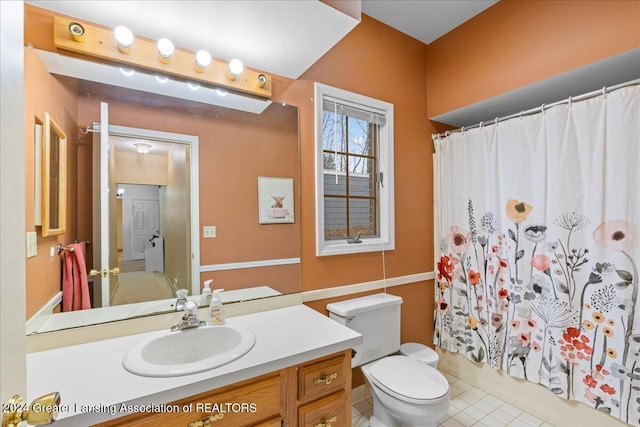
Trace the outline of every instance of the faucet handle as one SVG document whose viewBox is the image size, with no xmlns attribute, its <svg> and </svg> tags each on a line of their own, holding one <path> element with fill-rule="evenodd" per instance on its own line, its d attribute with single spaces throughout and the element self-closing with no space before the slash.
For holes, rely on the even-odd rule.
<svg viewBox="0 0 640 427">
<path fill-rule="evenodd" d="M 189 316 L 193 315 L 198 306 L 194 301 L 188 300 L 185 304 L 184 306 L 185 316 Z"/>
</svg>

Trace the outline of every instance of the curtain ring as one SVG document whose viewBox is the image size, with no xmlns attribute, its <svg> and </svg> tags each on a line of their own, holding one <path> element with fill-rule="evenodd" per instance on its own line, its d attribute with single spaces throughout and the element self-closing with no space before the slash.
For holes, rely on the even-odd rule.
<svg viewBox="0 0 640 427">
<path fill-rule="evenodd" d="M 541 107 L 541 113 L 543 113 L 544 115 L 546 105 L 544 104 L 542 104 Z"/>
<path fill-rule="evenodd" d="M 497 116 L 494 121 L 494 125 L 498 125 L 499 119 Z"/>
<path fill-rule="evenodd" d="M 482 120 L 479 124 L 479 129 L 482 129 L 484 124 L 484 123 Z"/>
<path fill-rule="evenodd" d="M 606 90 L 607 88 L 606 86 L 602 88 L 602 96 L 606 98 L 607 94 Z"/>
<path fill-rule="evenodd" d="M 572 104 L 573 100 L 571 95 L 568 99 L 568 105 L 570 109 L 572 106 Z"/>
<path fill-rule="evenodd" d="M 448 137 L 450 135 L 450 131 L 448 129 L 445 133 L 445 137 Z"/>
<path fill-rule="evenodd" d="M 464 134 L 465 130 L 464 125 L 461 129 L 461 133 Z"/>
</svg>

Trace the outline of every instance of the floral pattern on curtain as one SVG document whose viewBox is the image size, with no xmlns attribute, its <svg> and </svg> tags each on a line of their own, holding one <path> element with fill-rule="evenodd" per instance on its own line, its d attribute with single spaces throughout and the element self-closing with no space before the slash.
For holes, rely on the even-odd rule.
<svg viewBox="0 0 640 427">
<path fill-rule="evenodd" d="M 445 350 L 461 353 L 474 362 L 482 362 L 520 378 L 542 385 L 556 395 L 581 402 L 636 426 L 640 426 L 640 306 L 637 302 L 640 249 L 640 87 L 636 84 L 587 100 L 556 106 L 540 113 L 450 135 L 436 140 L 436 231 L 441 238 L 437 253 L 437 269 L 434 343 Z"/>
</svg>

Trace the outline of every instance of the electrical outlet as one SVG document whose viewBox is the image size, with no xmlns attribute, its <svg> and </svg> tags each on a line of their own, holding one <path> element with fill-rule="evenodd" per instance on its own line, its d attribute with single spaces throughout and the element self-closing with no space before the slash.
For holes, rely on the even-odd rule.
<svg viewBox="0 0 640 427">
<path fill-rule="evenodd" d="M 204 226 L 203 229 L 203 237 L 206 238 L 215 238 L 216 236 L 216 226 Z"/>
<path fill-rule="evenodd" d="M 27 258 L 29 258 L 33 257 L 37 255 L 37 236 L 36 232 L 27 232 L 26 235 L 26 244 Z"/>
</svg>

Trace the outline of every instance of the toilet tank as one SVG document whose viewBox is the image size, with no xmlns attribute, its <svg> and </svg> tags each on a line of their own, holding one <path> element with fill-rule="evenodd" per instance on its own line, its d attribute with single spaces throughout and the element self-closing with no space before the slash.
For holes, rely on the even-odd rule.
<svg viewBox="0 0 640 427">
<path fill-rule="evenodd" d="M 394 353 L 400 349 L 400 306 L 403 298 L 383 293 L 351 299 L 328 304 L 326 307 L 329 312 L 330 318 L 360 333 L 363 337 L 363 344 L 355 347 L 356 354 L 352 360 L 352 366 L 355 367 Z"/>
</svg>

